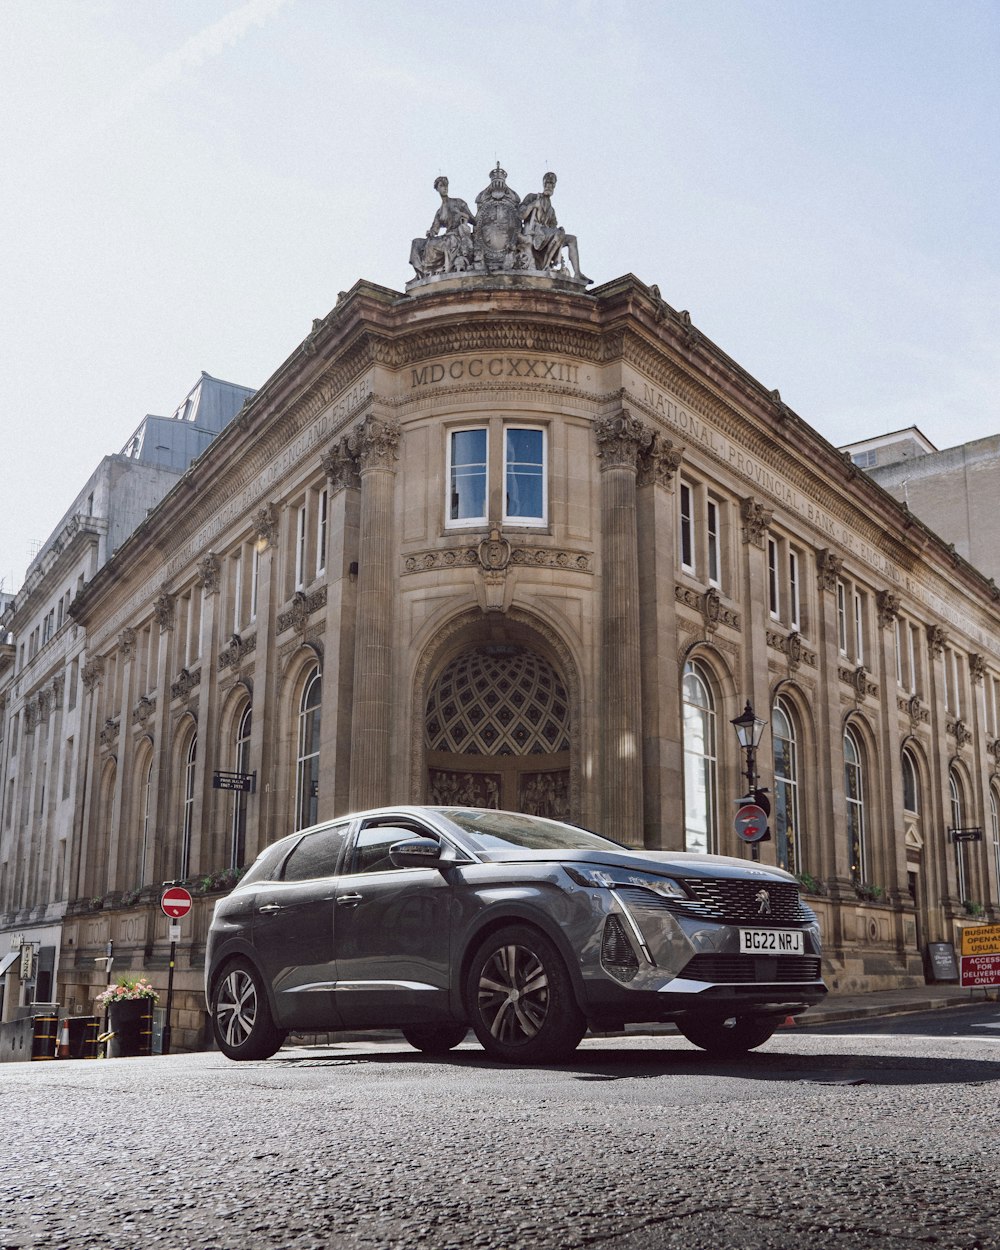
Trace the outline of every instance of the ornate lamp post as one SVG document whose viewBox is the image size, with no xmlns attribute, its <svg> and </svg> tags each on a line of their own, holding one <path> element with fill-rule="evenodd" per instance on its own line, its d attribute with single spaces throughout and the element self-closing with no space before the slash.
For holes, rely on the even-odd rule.
<svg viewBox="0 0 1000 1250">
<path fill-rule="evenodd" d="M 766 816 L 770 811 L 770 805 L 765 792 L 758 787 L 758 776 L 756 766 L 756 753 L 767 722 L 757 717 L 749 699 L 741 715 L 731 720 L 741 748 L 745 753 L 747 786 L 746 799 L 740 800 L 741 808 L 753 805 L 762 808 Z M 752 860 L 759 861 L 759 842 L 770 836 L 768 829 L 762 837 L 758 835 L 751 843 Z"/>
</svg>

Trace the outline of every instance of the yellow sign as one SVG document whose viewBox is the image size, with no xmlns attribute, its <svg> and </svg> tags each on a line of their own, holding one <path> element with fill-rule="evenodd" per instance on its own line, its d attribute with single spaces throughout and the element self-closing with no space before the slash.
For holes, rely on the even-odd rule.
<svg viewBox="0 0 1000 1250">
<path fill-rule="evenodd" d="M 983 955 L 1000 953 L 1000 925 L 995 924 L 963 928 L 961 940 L 961 955 Z"/>
</svg>

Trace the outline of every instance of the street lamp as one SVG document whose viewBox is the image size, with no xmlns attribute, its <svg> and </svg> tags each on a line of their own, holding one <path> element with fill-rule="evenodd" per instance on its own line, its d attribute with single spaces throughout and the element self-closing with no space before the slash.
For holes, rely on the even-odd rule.
<svg viewBox="0 0 1000 1250">
<path fill-rule="evenodd" d="M 741 715 L 731 720 L 741 748 L 746 754 L 747 797 L 737 801 L 741 811 L 750 814 L 751 810 L 758 821 L 765 819 L 771 809 L 765 790 L 759 789 L 756 767 L 756 752 L 767 722 L 757 717 L 748 699 Z M 760 861 L 759 841 L 770 838 L 769 830 L 765 827 L 762 833 L 755 836 L 751 846 L 751 856 L 754 861 Z M 746 837 L 742 832 L 738 816 L 737 832 Z"/>
</svg>

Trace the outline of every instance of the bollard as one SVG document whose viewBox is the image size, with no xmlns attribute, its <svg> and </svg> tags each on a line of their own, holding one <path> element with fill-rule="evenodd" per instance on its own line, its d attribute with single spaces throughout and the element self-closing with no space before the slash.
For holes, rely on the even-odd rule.
<svg viewBox="0 0 1000 1250">
<path fill-rule="evenodd" d="M 33 1017 L 32 1060 L 53 1060 L 55 1056 L 58 1020 L 57 1016 L 42 1015 Z"/>
</svg>

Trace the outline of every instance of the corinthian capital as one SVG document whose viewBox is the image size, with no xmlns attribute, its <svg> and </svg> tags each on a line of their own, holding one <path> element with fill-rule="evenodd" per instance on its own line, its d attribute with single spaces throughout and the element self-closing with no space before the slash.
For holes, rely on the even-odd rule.
<svg viewBox="0 0 1000 1250">
<path fill-rule="evenodd" d="M 652 447 L 655 433 L 630 413 L 628 409 L 622 408 L 620 412 L 612 416 L 602 416 L 595 421 L 594 428 L 597 445 L 597 454 L 602 462 L 602 470 L 613 467 L 638 468 L 640 454 Z"/>
<path fill-rule="evenodd" d="M 361 472 L 372 469 L 382 469 L 393 470 L 398 459 L 398 447 L 400 436 L 400 427 L 398 422 L 385 420 L 372 416 L 367 416 L 352 432 L 348 440 L 348 449 L 356 458 Z"/>
</svg>

